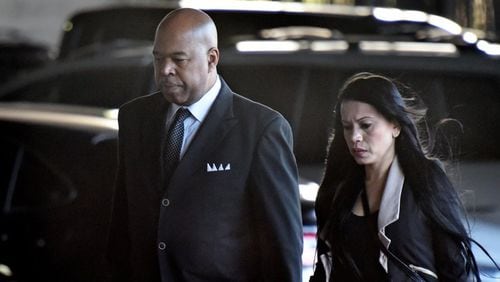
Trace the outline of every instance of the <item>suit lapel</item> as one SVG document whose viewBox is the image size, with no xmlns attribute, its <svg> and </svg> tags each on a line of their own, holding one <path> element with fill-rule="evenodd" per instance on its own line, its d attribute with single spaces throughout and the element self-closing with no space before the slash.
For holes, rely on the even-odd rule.
<svg viewBox="0 0 500 282">
<path fill-rule="evenodd" d="M 165 125 L 166 121 L 166 112 L 168 104 L 159 91 L 157 94 L 153 94 L 152 101 L 147 110 L 144 114 L 146 115 L 142 119 L 142 148 L 144 148 L 144 156 L 145 162 L 143 165 L 150 169 L 145 170 L 151 172 L 150 177 L 154 179 L 151 183 L 159 186 L 155 189 L 158 191 L 162 191 L 164 187 L 163 182 L 164 172 L 163 165 L 163 161 L 162 157 L 163 153 L 163 144 L 165 143 L 166 133 Z"/>
<path fill-rule="evenodd" d="M 224 81 L 222 81 L 222 86 L 219 94 L 211 108 L 209 113 L 196 134 L 191 144 L 177 168 L 172 177 L 171 182 L 175 183 L 177 179 L 183 179 L 190 176 L 199 169 L 204 168 L 202 161 L 206 159 L 218 146 L 232 128 L 237 124 L 237 120 L 233 114 L 233 96 L 232 92 Z"/>
</svg>

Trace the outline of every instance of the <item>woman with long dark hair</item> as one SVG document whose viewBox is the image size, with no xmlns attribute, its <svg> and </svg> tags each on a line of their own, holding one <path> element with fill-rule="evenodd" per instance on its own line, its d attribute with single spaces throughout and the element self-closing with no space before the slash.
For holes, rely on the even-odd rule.
<svg viewBox="0 0 500 282">
<path fill-rule="evenodd" d="M 463 223 L 465 214 L 458 195 L 439 162 L 429 157 L 421 137 L 429 136 L 419 131 L 419 122 L 425 115 L 425 110 L 415 108 L 417 100 L 403 97 L 393 81 L 384 76 L 368 73 L 359 73 L 348 79 L 341 90 L 335 110 L 335 120 L 334 131 L 329 144 L 325 171 L 316 202 L 316 211 L 318 223 L 318 258 L 313 281 L 464 281 L 470 279 L 480 280 L 479 273 L 471 247 L 471 240 Z"/>
</svg>

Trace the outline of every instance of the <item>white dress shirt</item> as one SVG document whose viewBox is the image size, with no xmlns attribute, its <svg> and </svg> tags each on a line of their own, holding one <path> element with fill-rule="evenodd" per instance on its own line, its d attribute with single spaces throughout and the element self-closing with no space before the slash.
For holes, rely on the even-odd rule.
<svg viewBox="0 0 500 282">
<path fill-rule="evenodd" d="M 189 110 L 191 114 L 184 122 L 184 132 L 183 141 L 180 154 L 180 158 L 181 160 L 203 121 L 207 115 L 219 92 L 221 88 L 221 82 L 219 77 L 217 76 L 216 82 L 209 91 L 202 96 L 200 100 L 185 108 Z M 169 107 L 167 112 L 166 127 L 168 129 L 173 121 L 173 120 L 178 109 L 182 107 L 182 106 L 172 103 Z"/>
</svg>

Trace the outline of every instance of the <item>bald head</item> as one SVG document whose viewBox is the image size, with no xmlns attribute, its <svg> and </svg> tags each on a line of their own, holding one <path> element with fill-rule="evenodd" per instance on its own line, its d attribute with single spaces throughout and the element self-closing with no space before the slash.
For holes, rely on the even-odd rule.
<svg viewBox="0 0 500 282">
<path fill-rule="evenodd" d="M 189 105 L 197 101 L 214 85 L 217 78 L 217 72 L 216 68 L 219 58 L 219 51 L 217 47 L 217 32 L 215 24 L 211 18 L 204 12 L 196 9 L 182 8 L 173 11 L 163 18 L 156 30 L 153 49 L 155 76 L 156 82 L 167 101 L 180 105 Z"/>
<path fill-rule="evenodd" d="M 158 26 L 156 32 L 156 38 L 158 33 L 167 30 L 182 35 L 191 35 L 210 48 L 217 47 L 217 30 L 214 22 L 206 13 L 200 10 L 189 8 L 180 8 L 171 12 L 164 17 Z"/>
</svg>

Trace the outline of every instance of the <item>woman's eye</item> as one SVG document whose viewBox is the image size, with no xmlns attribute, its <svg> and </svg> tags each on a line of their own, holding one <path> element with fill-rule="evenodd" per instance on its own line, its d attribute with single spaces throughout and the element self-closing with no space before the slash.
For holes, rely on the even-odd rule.
<svg viewBox="0 0 500 282">
<path fill-rule="evenodd" d="M 361 127 L 363 129 L 369 129 L 371 126 L 371 124 L 367 123 L 365 124 L 361 124 L 360 128 Z"/>
</svg>

